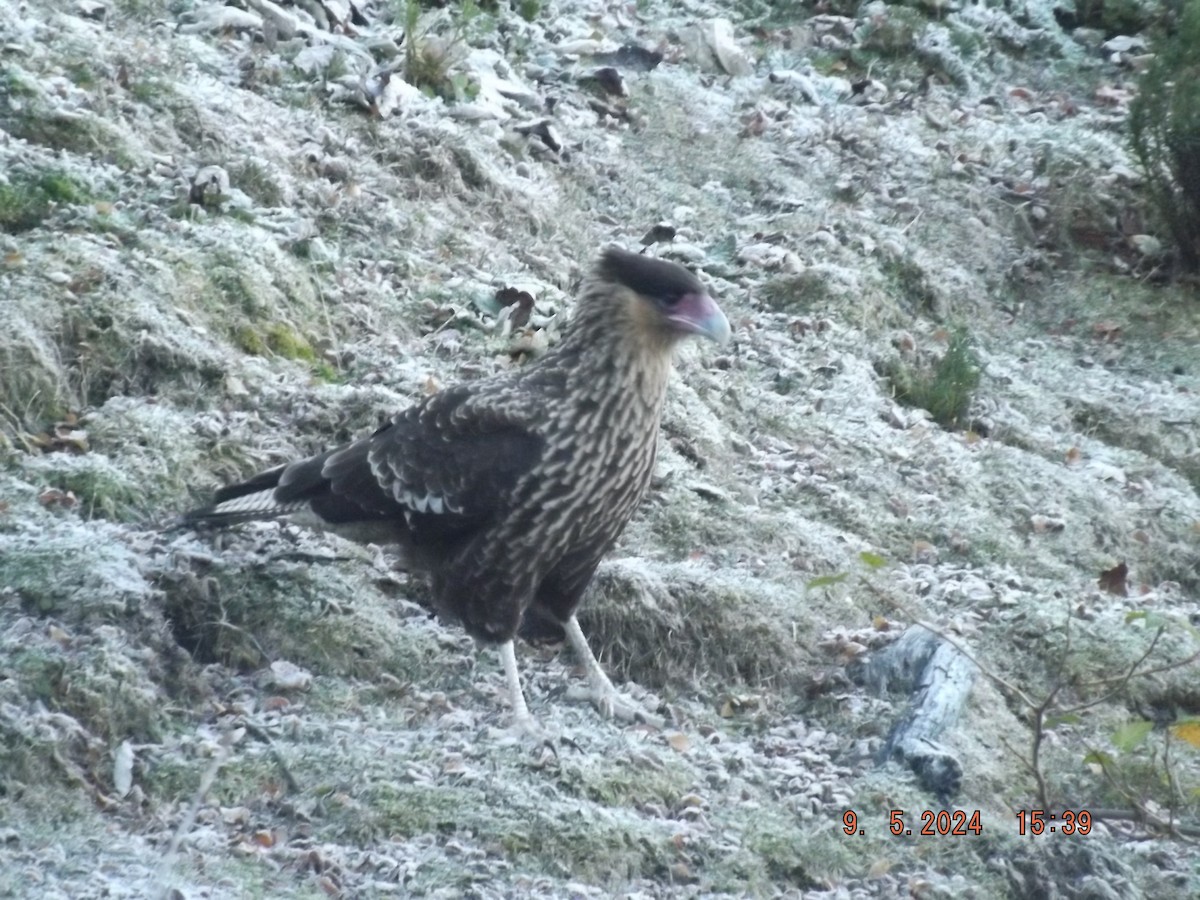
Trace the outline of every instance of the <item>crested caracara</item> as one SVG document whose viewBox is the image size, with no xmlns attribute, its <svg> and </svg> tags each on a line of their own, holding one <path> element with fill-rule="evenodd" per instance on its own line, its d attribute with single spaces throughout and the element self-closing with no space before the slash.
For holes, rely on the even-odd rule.
<svg viewBox="0 0 1200 900">
<path fill-rule="evenodd" d="M 211 504 L 183 516 L 184 525 L 219 525 L 294 515 L 356 539 L 401 545 L 415 567 L 429 574 L 435 603 L 478 640 L 499 646 L 517 724 L 532 725 L 518 677 L 513 642 L 525 616 L 559 624 L 586 669 L 594 703 L 605 713 L 631 715 L 588 647 L 574 613 L 598 564 L 620 536 L 651 481 L 659 425 L 676 343 L 693 334 L 725 342 L 731 333 L 728 320 L 694 275 L 676 264 L 609 247 L 582 284 L 573 317 L 560 342 L 543 357 L 522 369 L 445 389 L 399 413 L 371 435 L 311 457 L 284 464 L 218 491 Z"/>
</svg>

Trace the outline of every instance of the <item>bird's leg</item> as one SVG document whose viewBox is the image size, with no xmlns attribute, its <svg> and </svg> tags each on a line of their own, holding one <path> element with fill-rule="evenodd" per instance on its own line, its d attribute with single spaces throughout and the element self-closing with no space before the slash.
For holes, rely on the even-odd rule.
<svg viewBox="0 0 1200 900">
<path fill-rule="evenodd" d="M 538 733 L 538 725 L 530 713 L 522 690 L 515 653 L 514 642 L 510 639 L 499 646 L 499 654 L 504 668 L 506 683 L 509 691 L 513 714 L 515 729 L 532 734 Z"/>
<path fill-rule="evenodd" d="M 584 665 L 590 689 L 590 700 L 603 715 L 632 722 L 643 721 L 661 729 L 665 724 L 662 719 L 649 713 L 637 705 L 621 697 L 593 654 L 576 617 L 572 615 L 563 625 L 568 640 L 578 660 Z"/>
</svg>

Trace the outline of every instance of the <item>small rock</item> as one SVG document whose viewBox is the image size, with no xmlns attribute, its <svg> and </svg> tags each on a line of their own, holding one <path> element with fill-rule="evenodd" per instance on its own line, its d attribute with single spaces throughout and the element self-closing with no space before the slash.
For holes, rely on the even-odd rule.
<svg viewBox="0 0 1200 900">
<path fill-rule="evenodd" d="M 1163 252 L 1163 246 L 1161 241 L 1152 235 L 1142 234 L 1136 234 L 1130 236 L 1128 240 L 1135 250 L 1140 255 L 1145 258 L 1152 259 L 1160 257 Z"/>
<path fill-rule="evenodd" d="M 270 665 L 270 683 L 281 690 L 308 690 L 311 686 L 313 678 L 312 674 L 296 665 L 285 660 L 277 660 Z"/>
</svg>

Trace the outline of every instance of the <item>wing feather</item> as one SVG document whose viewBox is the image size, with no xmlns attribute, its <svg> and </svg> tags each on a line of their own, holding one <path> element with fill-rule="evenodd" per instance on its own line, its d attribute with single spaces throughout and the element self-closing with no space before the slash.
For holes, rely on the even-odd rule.
<svg viewBox="0 0 1200 900">
<path fill-rule="evenodd" d="M 535 430 L 538 418 L 530 402 L 518 402 L 516 394 L 508 403 L 496 402 L 496 397 L 474 395 L 468 384 L 445 391 L 395 417 L 391 425 L 368 440 L 367 463 L 375 483 L 404 511 L 415 538 L 420 539 L 424 530 L 434 537 L 469 528 L 504 510 L 516 482 L 536 464 L 544 443 Z"/>
</svg>

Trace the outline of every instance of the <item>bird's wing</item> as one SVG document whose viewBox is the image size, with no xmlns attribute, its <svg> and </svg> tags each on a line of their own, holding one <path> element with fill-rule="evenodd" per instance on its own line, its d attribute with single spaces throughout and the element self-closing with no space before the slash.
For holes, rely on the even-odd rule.
<svg viewBox="0 0 1200 900">
<path fill-rule="evenodd" d="M 355 519 L 353 507 L 360 511 L 358 517 L 388 517 L 402 514 L 416 538 L 423 531 L 445 535 L 471 526 L 501 511 L 515 483 L 535 465 L 544 444 L 535 427 L 539 418 L 535 397 L 480 395 L 467 384 L 446 390 L 401 413 L 370 437 L 355 442 L 320 459 L 318 477 L 326 484 L 323 501 L 313 497 L 313 511 L 331 521 Z M 275 498 L 286 501 L 291 480 L 284 476 Z"/>
</svg>

